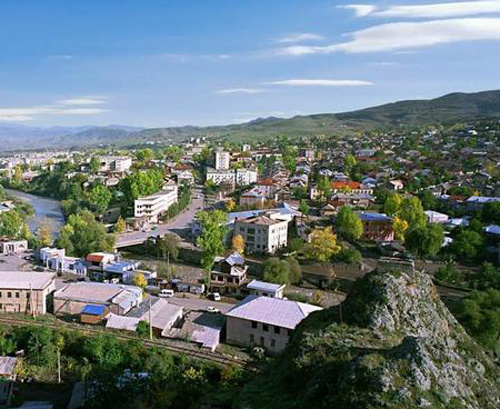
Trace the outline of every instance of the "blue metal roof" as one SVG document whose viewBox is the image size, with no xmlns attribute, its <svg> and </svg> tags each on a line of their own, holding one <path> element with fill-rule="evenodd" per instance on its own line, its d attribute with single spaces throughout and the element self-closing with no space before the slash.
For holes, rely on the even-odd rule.
<svg viewBox="0 0 500 409">
<path fill-rule="evenodd" d="M 83 309 L 81 313 L 84 314 L 92 315 L 96 315 L 99 316 L 104 314 L 105 310 L 105 306 L 101 305 L 99 305 L 87 304 Z"/>
<path fill-rule="evenodd" d="M 359 212 L 358 214 L 361 220 L 364 221 L 391 221 L 392 219 L 393 218 L 387 216 L 387 215 L 380 213 L 371 213 Z"/>
</svg>

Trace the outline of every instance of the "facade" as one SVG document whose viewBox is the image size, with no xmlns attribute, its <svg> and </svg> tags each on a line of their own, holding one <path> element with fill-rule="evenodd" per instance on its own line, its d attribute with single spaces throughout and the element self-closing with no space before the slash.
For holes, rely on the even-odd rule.
<svg viewBox="0 0 500 409">
<path fill-rule="evenodd" d="M 277 249 L 287 246 L 288 221 L 276 219 L 276 213 L 269 212 L 255 217 L 251 217 L 244 219 L 235 219 L 233 234 L 243 236 L 245 243 L 246 249 L 251 252 L 260 252 L 273 254 Z"/>
<path fill-rule="evenodd" d="M 9 312 L 28 313 L 38 315 L 47 313 L 51 302 L 50 298 L 55 289 L 55 273 L 22 272 L 18 272 L 0 272 L 0 312 Z"/>
<path fill-rule="evenodd" d="M 279 353 L 284 349 L 293 331 L 299 323 L 311 313 L 322 308 L 308 304 L 276 298 L 264 297 L 249 296 L 225 313 L 226 319 L 226 342 L 245 347 L 262 347 L 271 353 Z"/>
<path fill-rule="evenodd" d="M 28 241 L 26 240 L 13 240 L 3 239 L 1 240 L 0 241 L 0 254 L 18 254 L 24 252 L 28 250 Z"/>
<path fill-rule="evenodd" d="M 220 170 L 208 168 L 206 174 L 206 179 L 211 181 L 217 185 L 225 184 L 245 186 L 257 182 L 257 171 L 250 169 L 222 169 Z"/>
<path fill-rule="evenodd" d="M 247 286 L 247 288 L 250 292 L 250 294 L 256 296 L 260 296 L 274 298 L 283 298 L 283 293 L 286 286 L 285 284 L 280 285 L 256 280 L 252 280 Z"/>
<path fill-rule="evenodd" d="M 87 265 L 84 260 L 74 257 L 65 256 L 65 249 L 49 248 L 48 247 L 40 249 L 40 258 L 44 266 L 59 273 L 69 273 L 76 274 L 82 277 L 87 276 Z"/>
<path fill-rule="evenodd" d="M 242 256 L 237 252 L 235 252 L 230 255 L 217 261 L 217 266 L 211 273 L 210 291 L 217 292 L 224 294 L 229 294 L 240 293 L 242 285 L 246 282 L 247 276 L 247 271 L 248 267 L 243 256 Z"/>
<path fill-rule="evenodd" d="M 215 169 L 218 170 L 225 170 L 229 169 L 230 165 L 230 156 L 229 152 L 223 150 L 223 149 L 220 148 L 215 151 Z"/>
<path fill-rule="evenodd" d="M 362 240 L 375 241 L 394 241 L 395 234 L 392 225 L 392 218 L 381 213 L 357 212 L 363 224 L 364 232 L 363 230 Z"/>
<path fill-rule="evenodd" d="M 129 157 L 107 156 L 101 158 L 101 164 L 100 171 L 105 172 L 126 172 L 131 168 L 132 164 L 132 159 Z"/>
<path fill-rule="evenodd" d="M 176 188 L 163 190 L 155 194 L 148 196 L 140 197 L 134 201 L 134 216 L 137 218 L 141 218 L 145 217 L 151 223 L 157 223 L 161 214 L 167 211 L 169 207 L 178 201 L 178 193 Z"/>
</svg>

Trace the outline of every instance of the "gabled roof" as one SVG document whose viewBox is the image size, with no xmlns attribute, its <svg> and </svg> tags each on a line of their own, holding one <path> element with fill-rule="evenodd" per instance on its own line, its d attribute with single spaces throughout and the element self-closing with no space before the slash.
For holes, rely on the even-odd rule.
<svg viewBox="0 0 500 409">
<path fill-rule="evenodd" d="M 225 315 L 230 317 L 259 322 L 289 329 L 293 329 L 305 318 L 312 312 L 323 309 L 322 308 L 308 304 L 276 298 L 249 296 L 229 310 Z"/>
</svg>

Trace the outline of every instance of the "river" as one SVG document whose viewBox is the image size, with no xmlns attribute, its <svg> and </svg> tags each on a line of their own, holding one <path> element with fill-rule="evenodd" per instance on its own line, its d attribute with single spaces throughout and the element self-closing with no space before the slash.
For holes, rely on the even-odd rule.
<svg viewBox="0 0 500 409">
<path fill-rule="evenodd" d="M 28 219 L 28 226 L 32 232 L 36 232 L 37 228 L 43 220 L 49 220 L 50 226 L 53 233 L 57 234 L 65 222 L 59 201 L 49 198 L 34 195 L 11 189 L 3 189 L 9 194 L 17 197 L 29 203 L 34 207 L 36 214 Z"/>
</svg>

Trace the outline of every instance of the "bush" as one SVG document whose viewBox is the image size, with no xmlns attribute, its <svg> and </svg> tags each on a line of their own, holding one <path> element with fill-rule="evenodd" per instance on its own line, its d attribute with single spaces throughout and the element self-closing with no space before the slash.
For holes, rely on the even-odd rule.
<svg viewBox="0 0 500 409">
<path fill-rule="evenodd" d="M 362 258 L 361 254 L 358 250 L 354 249 L 342 249 L 339 253 L 333 256 L 332 260 L 335 261 L 339 262 L 343 262 L 347 264 L 353 264 L 361 262 Z"/>
</svg>

